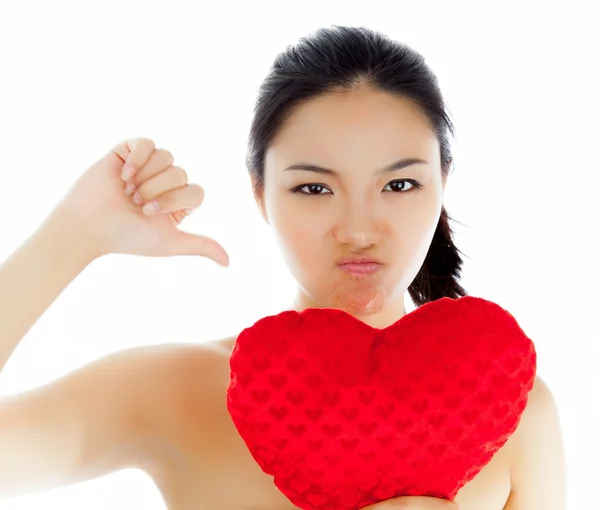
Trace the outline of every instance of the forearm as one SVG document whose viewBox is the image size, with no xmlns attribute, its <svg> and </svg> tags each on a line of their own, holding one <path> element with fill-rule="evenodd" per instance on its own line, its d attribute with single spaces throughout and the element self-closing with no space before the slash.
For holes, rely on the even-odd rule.
<svg viewBox="0 0 600 510">
<path fill-rule="evenodd" d="M 86 241 L 85 230 L 65 214 L 55 211 L 0 267 L 0 372 L 21 340 L 40 317 L 62 292 L 96 257 L 93 245 Z"/>
</svg>

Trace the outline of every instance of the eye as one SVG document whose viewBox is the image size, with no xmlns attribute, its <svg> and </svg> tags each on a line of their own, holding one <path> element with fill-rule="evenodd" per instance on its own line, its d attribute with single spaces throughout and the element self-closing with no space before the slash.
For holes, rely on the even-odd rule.
<svg viewBox="0 0 600 510">
<path fill-rule="evenodd" d="M 308 195 L 321 195 L 326 194 L 320 191 L 327 188 L 323 185 L 319 184 L 304 184 L 293 189 L 293 192 L 296 193 Z M 303 191 L 306 187 L 309 191 Z"/>
<path fill-rule="evenodd" d="M 413 189 L 418 189 L 422 187 L 422 185 L 420 182 L 413 179 L 402 179 L 396 180 L 390 182 L 386 187 L 393 186 L 391 191 L 401 193 L 406 193 Z M 413 187 L 408 190 L 405 190 L 405 184 L 408 183 Z M 398 184 L 402 186 L 394 186 Z M 402 189 L 397 189 L 400 187 Z"/>
<path fill-rule="evenodd" d="M 413 179 L 400 179 L 392 181 L 386 185 L 386 188 L 390 186 L 393 188 L 390 191 L 398 193 L 407 193 L 413 189 L 418 189 L 423 186 L 420 182 Z M 294 193 L 309 195 L 318 195 L 331 194 L 333 193 L 329 190 L 324 185 L 313 183 L 298 186 L 291 191 Z M 407 190 L 405 189 L 407 183 L 413 187 Z M 322 190 L 327 190 L 327 193 L 323 193 Z"/>
</svg>

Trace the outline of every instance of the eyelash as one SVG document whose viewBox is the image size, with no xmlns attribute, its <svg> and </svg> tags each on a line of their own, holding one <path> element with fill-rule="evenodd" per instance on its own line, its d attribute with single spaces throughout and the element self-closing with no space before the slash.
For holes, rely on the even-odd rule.
<svg viewBox="0 0 600 510">
<path fill-rule="evenodd" d="M 311 186 L 317 186 L 323 188 L 328 189 L 325 185 L 321 184 L 313 183 L 309 183 L 298 186 L 292 189 L 292 192 L 303 195 L 315 196 L 324 195 L 330 193 L 309 193 L 301 191 L 304 188 Z M 405 191 L 391 191 L 397 193 L 404 194 L 417 189 L 421 189 L 422 185 L 419 181 L 412 179 L 397 179 L 389 182 L 386 186 L 395 183 L 402 183 L 406 182 L 410 183 L 414 187 L 409 190 Z"/>
</svg>

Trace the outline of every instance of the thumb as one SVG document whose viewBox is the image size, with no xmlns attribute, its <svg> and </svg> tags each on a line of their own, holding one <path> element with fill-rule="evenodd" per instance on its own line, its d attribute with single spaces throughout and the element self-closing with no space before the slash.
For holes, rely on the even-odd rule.
<svg viewBox="0 0 600 510">
<path fill-rule="evenodd" d="M 217 241 L 205 236 L 185 232 L 176 229 L 173 235 L 167 244 L 168 255 L 183 255 L 202 256 L 210 259 L 222 266 L 227 267 L 229 264 L 229 257 L 226 251 Z"/>
</svg>

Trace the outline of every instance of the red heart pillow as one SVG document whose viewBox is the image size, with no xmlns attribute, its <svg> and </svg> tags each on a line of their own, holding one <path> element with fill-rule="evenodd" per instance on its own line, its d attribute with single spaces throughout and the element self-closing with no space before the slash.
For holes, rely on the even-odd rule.
<svg viewBox="0 0 600 510">
<path fill-rule="evenodd" d="M 231 375 L 227 395 L 227 407 L 235 425 L 250 452 L 265 473 L 274 476 L 274 484 L 295 505 L 307 510 L 342 510 L 358 508 L 397 496 L 410 495 L 453 499 L 460 488 L 475 476 L 516 430 L 536 377 L 536 348 L 509 312 L 484 299 L 467 296 L 456 299 L 445 298 L 423 305 L 385 329 L 374 329 L 344 311 L 329 309 L 307 309 L 301 312 L 287 311 L 260 320 L 239 335 L 230 359 Z"/>
</svg>

